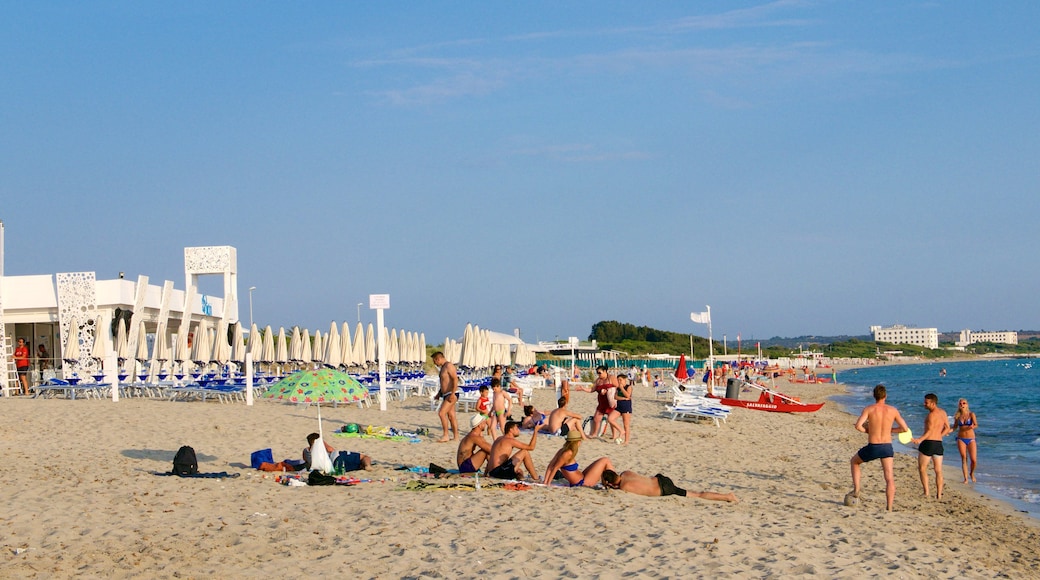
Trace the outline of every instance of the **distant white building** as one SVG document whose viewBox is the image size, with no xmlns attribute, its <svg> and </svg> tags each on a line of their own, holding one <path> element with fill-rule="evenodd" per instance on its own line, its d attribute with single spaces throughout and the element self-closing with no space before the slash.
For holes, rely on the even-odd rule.
<svg viewBox="0 0 1040 580">
<path fill-rule="evenodd" d="M 914 328 L 903 325 L 895 325 L 890 327 L 872 326 L 870 328 L 874 341 L 895 344 L 912 344 L 933 349 L 938 348 L 938 339 L 939 333 L 937 328 Z"/>
<path fill-rule="evenodd" d="M 1018 337 L 1017 332 L 1013 331 L 985 332 L 973 332 L 969 329 L 965 329 L 960 332 L 960 339 L 954 344 L 961 347 L 980 342 L 1001 343 L 1014 345 L 1018 345 Z"/>
</svg>

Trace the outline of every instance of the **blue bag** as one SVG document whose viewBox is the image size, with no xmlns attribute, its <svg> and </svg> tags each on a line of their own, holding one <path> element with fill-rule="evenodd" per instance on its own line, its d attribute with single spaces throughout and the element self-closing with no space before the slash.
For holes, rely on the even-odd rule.
<svg viewBox="0 0 1040 580">
<path fill-rule="evenodd" d="M 273 453 L 272 449 L 268 448 L 253 452 L 251 455 L 251 467 L 254 469 L 259 469 L 261 463 L 274 463 L 273 458 Z"/>
</svg>

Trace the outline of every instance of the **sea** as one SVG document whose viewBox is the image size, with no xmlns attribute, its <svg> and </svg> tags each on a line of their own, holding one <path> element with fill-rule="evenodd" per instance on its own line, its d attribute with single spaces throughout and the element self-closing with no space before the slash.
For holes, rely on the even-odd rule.
<svg viewBox="0 0 1040 580">
<path fill-rule="evenodd" d="M 876 384 L 886 385 L 889 403 L 897 407 L 914 434 L 922 432 L 926 411 L 923 405 L 923 396 L 930 392 L 938 395 L 939 405 L 953 418 L 959 398 L 967 399 L 981 426 L 976 431 L 978 449 L 977 490 L 1008 503 L 1040 519 L 1040 359 L 1011 359 L 879 366 L 849 370 L 837 373 L 837 380 L 847 385 L 848 393 L 833 399 L 848 412 L 858 417 L 865 406 L 873 402 L 872 391 Z M 945 438 L 944 466 L 951 467 L 957 482 L 961 481 L 961 463 L 954 436 L 955 432 Z M 916 456 L 916 449 L 894 443 L 898 452 Z M 953 480 L 952 473 L 947 469 L 947 481 Z"/>
</svg>

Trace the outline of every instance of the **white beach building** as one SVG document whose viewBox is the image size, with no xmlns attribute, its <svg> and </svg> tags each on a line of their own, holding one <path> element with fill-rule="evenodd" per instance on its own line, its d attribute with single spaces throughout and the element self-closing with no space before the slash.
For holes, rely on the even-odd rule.
<svg viewBox="0 0 1040 580">
<path fill-rule="evenodd" d="M 934 349 L 938 348 L 938 339 L 939 333 L 937 328 L 916 328 L 903 325 L 894 325 L 889 327 L 871 326 L 870 330 L 874 341 L 895 344 L 912 344 Z"/>
<path fill-rule="evenodd" d="M 955 342 L 955 345 L 961 347 L 980 342 L 1000 343 L 1014 345 L 1018 345 L 1018 335 L 1016 331 L 980 332 L 974 332 L 969 329 L 965 329 L 960 332 L 959 340 Z"/>
<path fill-rule="evenodd" d="M 143 342 L 150 348 L 157 342 L 157 333 L 162 332 L 168 345 L 177 345 L 179 336 L 191 337 L 197 324 L 205 320 L 210 329 L 219 328 L 221 320 L 231 326 L 239 320 L 237 294 L 237 252 L 232 246 L 189 247 L 184 249 L 185 289 L 175 290 L 173 281 L 166 280 L 162 285 L 150 284 L 148 276 L 141 275 L 135 280 L 125 278 L 98 280 L 95 272 L 78 272 L 17 276 L 3 276 L 3 226 L 0 222 L 0 343 L 5 361 L 2 386 L 14 385 L 12 347 L 18 338 L 24 338 L 30 347 L 34 370 L 48 369 L 60 377 L 68 378 L 75 372 L 82 375 L 97 373 L 101 362 L 91 356 L 98 340 L 105 341 L 106 352 L 114 353 L 117 347 L 112 330 L 116 317 L 126 322 L 127 336 L 125 352 L 129 353 L 127 365 L 133 366 L 139 343 Z M 223 275 L 223 296 L 209 296 L 198 293 L 198 279 L 204 275 Z M 42 361 L 37 358 L 39 344 L 43 346 L 51 358 Z M 80 354 L 73 360 L 66 360 L 67 354 L 77 350 Z M 70 348 L 71 340 L 78 348 Z"/>
</svg>

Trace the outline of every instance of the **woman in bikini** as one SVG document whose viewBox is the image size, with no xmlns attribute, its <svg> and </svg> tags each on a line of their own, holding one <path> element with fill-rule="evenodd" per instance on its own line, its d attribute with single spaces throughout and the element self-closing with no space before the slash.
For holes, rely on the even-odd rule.
<svg viewBox="0 0 1040 580">
<path fill-rule="evenodd" d="M 625 375 L 618 375 L 618 387 L 615 394 L 616 406 L 611 415 L 616 422 L 618 414 L 622 420 L 623 432 L 623 439 L 622 443 L 626 445 L 629 443 L 631 432 L 632 408 L 632 384 Z"/>
<path fill-rule="evenodd" d="M 613 468 L 609 458 L 603 457 L 593 462 L 583 471 L 579 471 L 579 466 L 576 459 L 582 440 L 581 432 L 574 430 L 568 432 L 566 441 L 550 462 L 544 474 L 542 483 L 546 485 L 551 484 L 557 472 L 561 473 L 563 477 L 571 487 L 592 487 L 600 483 L 604 471 Z"/>
<path fill-rule="evenodd" d="M 977 465 L 977 447 L 975 431 L 978 427 L 977 417 L 970 409 L 966 399 L 960 398 L 958 408 L 954 416 L 954 426 L 958 431 L 956 439 L 962 462 L 963 482 L 968 483 L 969 475 L 972 482 L 976 482 L 975 473 Z"/>
</svg>

